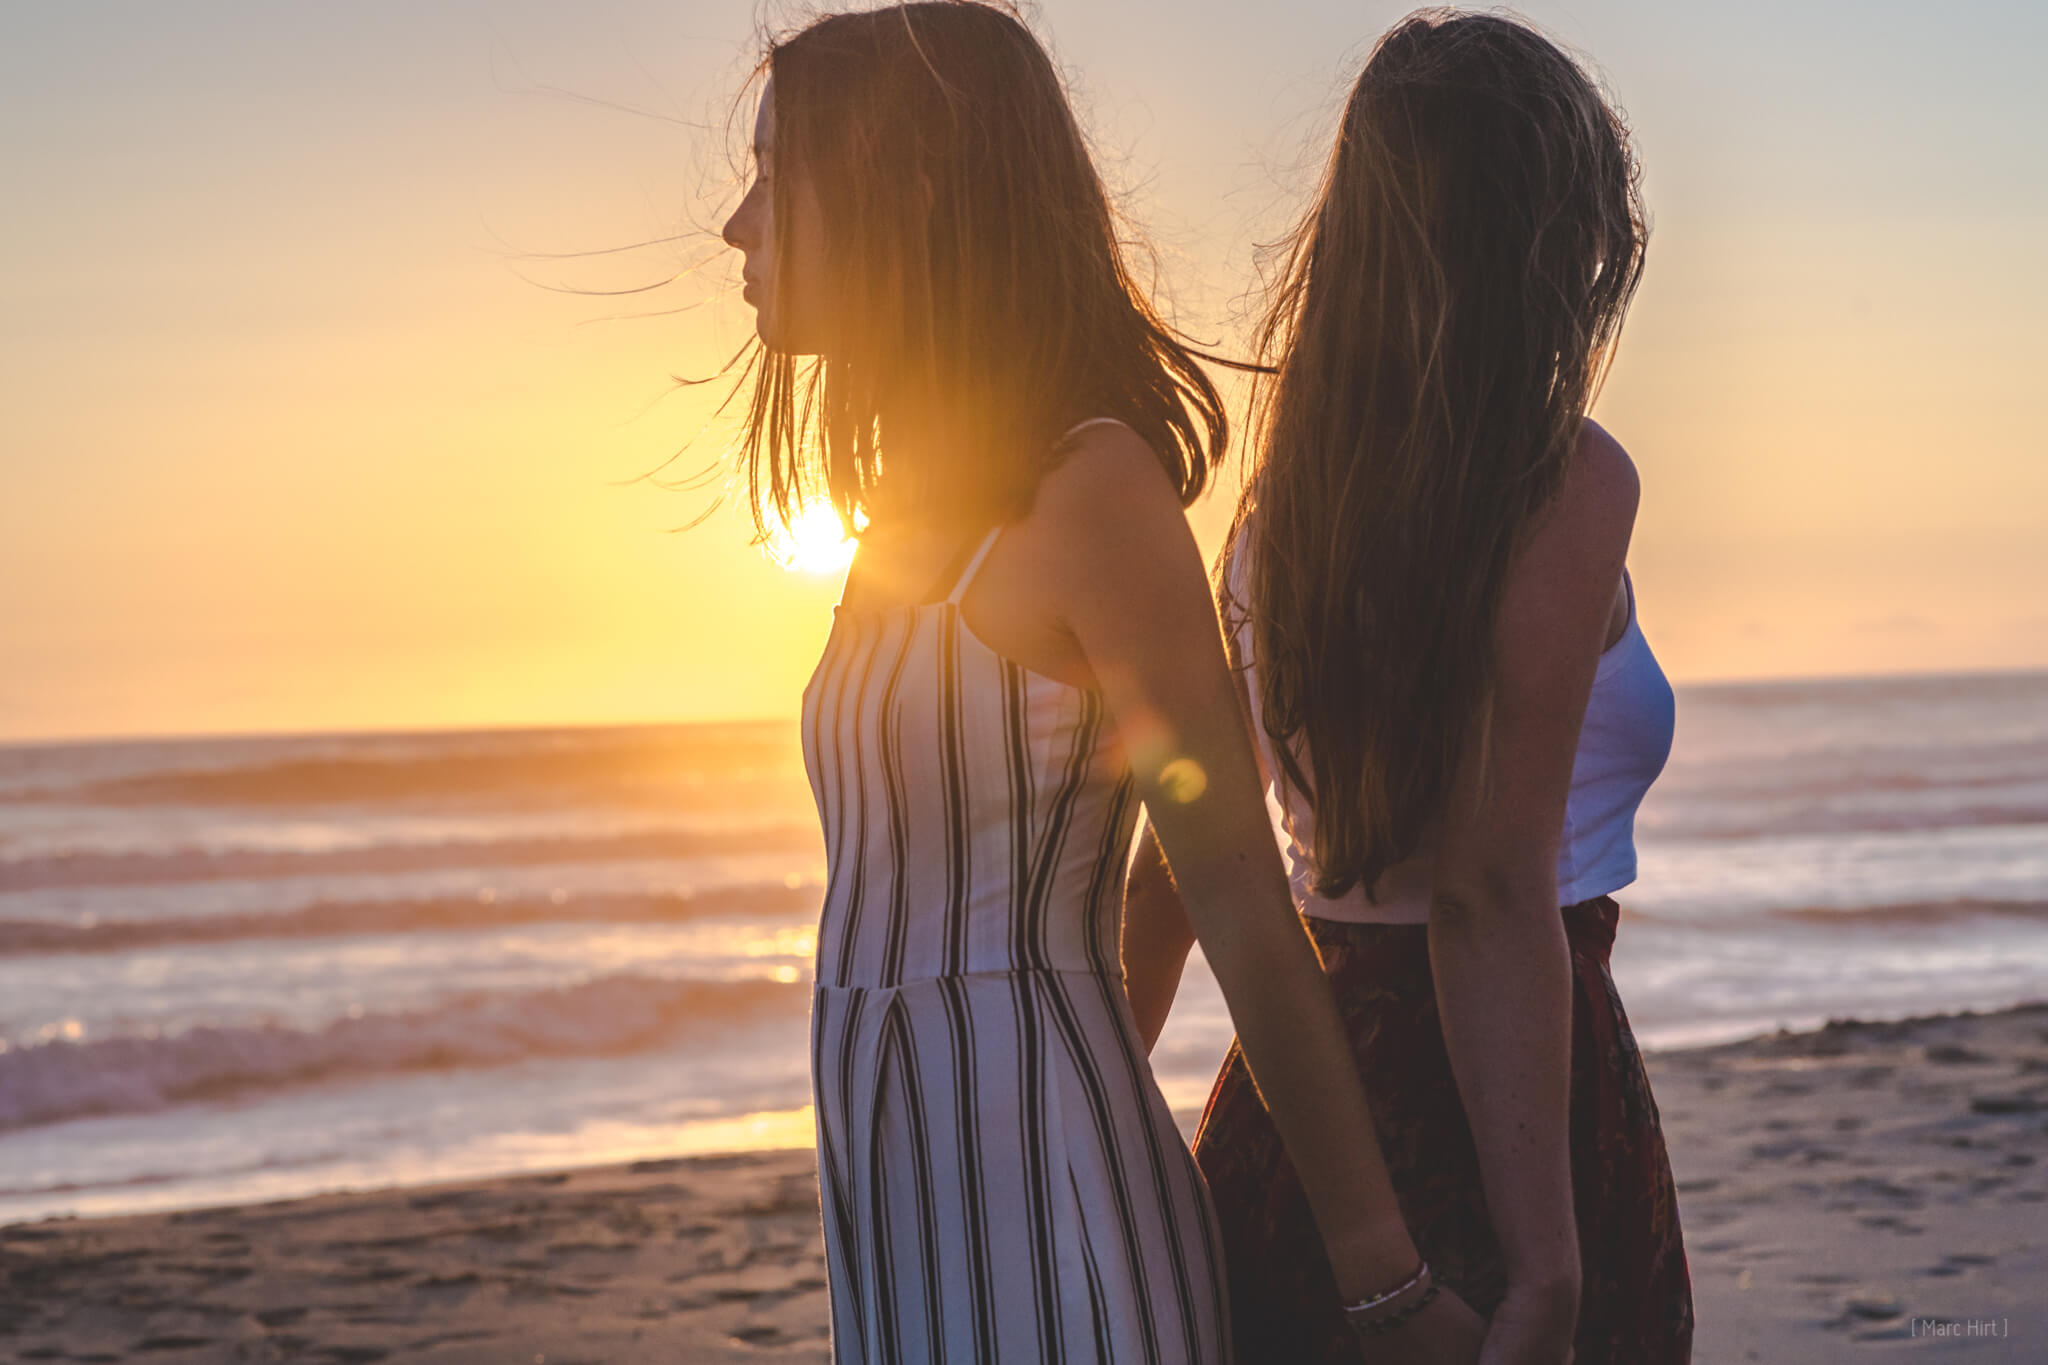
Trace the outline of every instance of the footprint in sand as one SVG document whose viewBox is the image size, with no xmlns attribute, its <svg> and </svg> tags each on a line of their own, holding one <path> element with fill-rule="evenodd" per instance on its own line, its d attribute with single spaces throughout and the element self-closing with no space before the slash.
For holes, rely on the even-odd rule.
<svg viewBox="0 0 2048 1365">
<path fill-rule="evenodd" d="M 1971 1269 L 1995 1264 L 1997 1257 L 1979 1253 L 1956 1253 L 1946 1256 L 1941 1262 L 1922 1271 L 1923 1275 L 1934 1277 L 1950 1277 L 1962 1275 Z"/>
<path fill-rule="evenodd" d="M 413 1287 L 418 1290 L 436 1290 L 459 1289 L 467 1291 L 476 1288 L 482 1281 L 475 1272 L 465 1272 L 453 1275 L 432 1274 L 414 1281 Z"/>
<path fill-rule="evenodd" d="M 1885 1323 L 1893 1322 L 1904 1315 L 1904 1306 L 1897 1296 L 1881 1290 L 1866 1290 L 1844 1297 L 1840 1316 L 1827 1325 L 1834 1328 L 1854 1328 L 1864 1324 Z M 1865 1338 L 1865 1334 L 1858 1332 L 1859 1339 Z"/>
</svg>

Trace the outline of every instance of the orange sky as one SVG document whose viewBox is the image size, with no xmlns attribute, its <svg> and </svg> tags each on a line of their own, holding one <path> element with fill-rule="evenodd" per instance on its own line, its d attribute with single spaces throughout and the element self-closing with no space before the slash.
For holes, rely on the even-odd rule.
<svg viewBox="0 0 2048 1365">
<path fill-rule="evenodd" d="M 709 719 L 793 713 L 838 585 L 766 562 L 731 509 L 681 535 L 703 497 L 628 483 L 705 427 L 708 391 L 675 392 L 670 374 L 712 372 L 748 326 L 726 263 L 706 236 L 644 253 L 556 264 L 509 254 L 609 247 L 714 221 L 719 165 L 699 122 L 737 87 L 750 5 L 368 4 L 325 14 L 216 3 L 137 4 L 0 19 L 0 405 L 0 737 Z M 2048 399 L 2040 318 L 2048 315 L 2048 106 L 2026 64 L 2048 44 L 2048 21 L 2023 4 L 1977 6 L 1967 33 L 1945 31 L 1905 4 L 1677 7 L 1616 1 L 1532 11 L 1600 61 L 1638 130 L 1655 222 L 1647 280 L 1598 415 L 1638 458 L 1646 491 L 1633 559 L 1646 629 L 1676 679 L 2048 666 Z M 1364 42 L 1402 7 L 1313 3 L 1272 11 L 1194 2 L 1162 33 L 1135 0 L 1050 0 L 1039 8 L 1116 180 L 1153 233 L 1186 325 L 1229 345 L 1252 254 L 1301 187 Z M 519 277 L 615 288 L 708 263 L 668 290 L 617 301 L 550 294 Z M 625 115 L 542 88 L 633 104 L 682 121 Z M 1211 543 L 1228 509 L 1215 500 L 1196 514 Z M 612 313 L 688 306 L 675 316 L 605 322 Z"/>
</svg>

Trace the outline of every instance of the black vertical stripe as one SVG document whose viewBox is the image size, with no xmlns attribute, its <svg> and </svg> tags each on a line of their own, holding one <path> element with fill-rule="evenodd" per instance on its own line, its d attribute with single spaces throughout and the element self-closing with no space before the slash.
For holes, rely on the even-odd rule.
<svg viewBox="0 0 2048 1365">
<path fill-rule="evenodd" d="M 931 1167 L 931 1139 L 926 1119 L 926 1100 L 921 1073 L 921 1062 L 904 1014 L 900 1012 L 893 1021 L 893 1049 L 900 1075 L 918 1213 L 918 1239 L 921 1267 L 926 1288 L 924 1296 L 926 1338 L 937 1355 L 946 1339 L 941 1310 L 943 1282 L 940 1256 L 945 1234 L 938 1211 Z"/>
<path fill-rule="evenodd" d="M 841 620 L 836 618 L 821 666 L 823 673 L 813 705 L 815 716 L 812 728 L 817 751 L 814 787 L 819 793 L 821 821 L 825 838 L 827 872 L 818 943 L 818 967 L 822 967 L 833 946 L 830 936 L 841 932 L 837 922 L 824 917 L 824 911 L 837 904 L 847 867 L 842 849 L 843 835 L 849 816 L 843 790 L 844 781 L 842 739 L 843 684 L 840 677 L 852 652 L 847 646 Z M 814 969 L 814 979 L 821 982 L 831 979 L 829 972 Z M 826 762 L 828 743 L 831 757 L 829 767 Z"/>
<path fill-rule="evenodd" d="M 1080 692 L 1080 713 L 1068 731 L 1072 739 L 1065 766 L 1037 840 L 1035 865 L 1026 902 L 1025 942 L 1030 946 L 1025 966 L 1049 968 L 1053 965 L 1046 950 L 1048 902 L 1063 852 L 1075 802 L 1089 775 L 1102 714 L 1101 704 L 1093 692 Z"/>
<path fill-rule="evenodd" d="M 842 650 L 839 666 L 827 683 L 821 703 L 821 724 L 829 731 L 832 753 L 830 790 L 835 803 L 829 831 L 826 908 L 843 904 L 846 886 L 853 873 L 853 861 L 846 846 L 849 828 L 857 833 L 859 813 L 854 802 L 847 798 L 847 726 L 846 682 L 861 652 L 862 634 L 858 617 L 842 617 L 849 621 L 852 638 Z M 841 916 L 821 921 L 819 964 L 821 968 L 832 948 L 822 930 L 830 923 L 842 954 L 852 929 Z M 816 980 L 842 983 L 849 980 L 843 961 L 835 972 L 814 971 Z M 830 709 L 829 725 L 822 720 L 827 705 Z"/>
<path fill-rule="evenodd" d="M 1174 1274 L 1181 1311 L 1189 1329 L 1191 1342 L 1200 1339 L 1193 1332 L 1192 1277 L 1186 1254 L 1186 1245 L 1176 1212 L 1164 1140 L 1154 1124 L 1139 1124 L 1156 1198 L 1167 1224 L 1166 1247 Z M 1118 1026 L 1105 1041 L 1114 1060 L 1120 1056 L 1127 1085 L 1142 1098 L 1152 1086 L 1148 1061 L 1139 1053 L 1135 1035 Z M 1119 1004 L 1124 1002 L 1120 984 L 1100 977 L 1094 979 L 1103 1009 L 1113 1019 L 1120 1017 Z M 1190 1158 L 1175 1134 L 1176 1158 L 1185 1165 Z M 1203 1232 L 1207 1234 L 1206 1218 L 1199 1218 Z M 1212 1250 L 1209 1259 L 1211 1265 L 1219 1264 Z"/>
<path fill-rule="evenodd" d="M 1057 1279 L 1060 1268 L 1051 1193 L 1051 1175 L 1048 1149 L 1054 1138 L 1045 1127 L 1045 1048 L 1039 1011 L 1037 973 L 1016 972 L 1008 976 L 1017 1026 L 1020 1121 L 1024 1130 L 1024 1170 L 1032 1270 L 1032 1293 L 1037 1306 L 1039 1347 L 1037 1359 L 1050 1362 L 1064 1358 Z"/>
<path fill-rule="evenodd" d="M 1116 785 L 1103 820 L 1103 831 L 1088 889 L 1084 912 L 1083 939 L 1095 970 L 1121 978 L 1120 939 L 1120 915 L 1134 823 L 1135 780 L 1128 770 Z"/>
<path fill-rule="evenodd" d="M 946 826 L 946 912 L 944 916 L 944 960 L 947 971 L 956 973 L 965 970 L 967 933 L 968 889 L 971 883 L 971 823 L 964 768 L 958 607 L 952 605 L 940 615 L 939 666 L 940 746 Z"/>
<path fill-rule="evenodd" d="M 890 855 L 888 899 L 881 984 L 896 985 L 901 979 L 904 943 L 908 930 L 908 888 L 913 869 L 908 866 L 906 793 L 901 769 L 900 728 L 897 712 L 899 691 L 912 646 L 922 634 L 917 617 L 911 613 L 881 695 L 876 720 L 877 759 L 882 771 Z"/>
<path fill-rule="evenodd" d="M 1031 961 L 1027 907 L 1031 867 L 1033 799 L 1028 748 L 1025 733 L 1025 703 L 1022 671 L 1014 663 L 1003 661 L 1000 668 L 1003 704 L 1003 738 L 1011 804 L 1011 845 L 1010 930 L 1012 961 L 1021 966 Z"/>
<path fill-rule="evenodd" d="M 1092 1239 L 1088 1232 L 1086 1207 L 1070 1168 L 1070 1182 L 1077 1214 L 1077 1226 L 1085 1270 L 1093 1338 L 1098 1362 L 1111 1362 L 1115 1355 L 1105 1319 L 1104 1291 Z"/>
<path fill-rule="evenodd" d="M 848 992 L 848 1007 L 837 1060 L 839 1084 L 838 1088 L 837 1127 L 846 1149 L 842 1156 L 846 1171 L 849 1229 L 847 1244 L 850 1254 L 857 1258 L 861 1255 L 856 1218 L 861 1211 L 854 1183 L 860 1174 L 854 1158 L 854 1137 L 861 1131 L 855 1107 L 861 1092 L 857 1085 L 860 1058 L 856 1046 L 864 1017 L 871 1002 L 871 992 L 856 989 Z M 863 1282 L 873 1270 L 858 1263 L 851 1268 L 852 1289 L 857 1301 L 861 1300 Z"/>
<path fill-rule="evenodd" d="M 1146 1268 L 1144 1250 L 1158 1230 L 1146 1224 L 1127 1179 L 1114 1106 L 1094 1057 L 1089 1035 L 1065 989 L 1064 974 L 1047 974 L 1047 994 L 1071 1064 L 1085 1091 L 1094 1136 L 1110 1180 L 1114 1216 L 1134 1292 L 1148 1310 L 1139 1316 L 1145 1358 L 1149 1365 L 1158 1365 L 1164 1357 L 1150 1310 L 1154 1307 L 1153 1288 Z M 1185 1325 L 1189 1317 L 1185 1292 L 1181 1294 L 1180 1312 Z M 1192 1346 L 1197 1337 L 1189 1331 L 1184 1338 Z M 1138 1096 L 1139 1112 L 1143 1112 L 1143 1095 Z M 1167 1227 L 1171 1231 L 1172 1219 L 1167 1210 Z"/>
<path fill-rule="evenodd" d="M 876 1349 L 879 1360 L 892 1362 L 904 1360 L 897 1317 L 898 1272 L 893 1243 L 893 1221 L 885 1157 L 886 1145 L 881 1128 L 888 1091 L 888 1065 L 892 1057 L 891 1024 L 899 1005 L 893 997 L 883 1008 L 871 1081 L 872 1103 L 868 1112 L 867 1137 L 869 1191 L 866 1215 L 872 1237 L 873 1257 L 869 1270 L 876 1310 Z M 934 1292 L 937 1286 L 927 1285 L 927 1292 Z"/>
<path fill-rule="evenodd" d="M 816 1121 L 820 1139 L 821 1202 L 829 1230 L 835 1233 L 843 1273 L 853 1285 L 853 1300 L 858 1307 L 860 1276 L 858 1241 L 852 1215 L 854 1207 L 853 1195 L 842 1172 L 842 1157 L 832 1133 L 846 1134 L 844 1055 L 847 1051 L 856 1012 L 851 1009 L 827 1009 L 825 997 L 814 1006 L 813 1066 Z M 827 1093 L 822 1081 L 829 1073 L 824 1064 L 823 1049 L 828 1030 L 819 1021 L 829 1015 L 843 1029 L 841 1083 L 836 1095 Z M 849 992 L 844 1003 L 851 1008 L 858 994 Z M 839 1306 L 835 1304 L 835 1329 L 840 1316 Z"/>
<path fill-rule="evenodd" d="M 874 669 L 875 649 L 868 648 L 860 664 L 860 678 L 854 701 L 855 732 L 853 739 L 855 786 L 850 799 L 842 792 L 851 816 L 855 834 L 853 865 L 848 883 L 838 964 L 838 982 L 845 983 L 852 981 L 854 954 L 858 944 L 867 877 L 867 813 L 866 739 L 867 693 Z"/>
<path fill-rule="evenodd" d="M 965 1208 L 974 1333 L 978 1361 L 995 1361 L 996 1346 L 995 1288 L 990 1262 L 985 1178 L 978 1109 L 981 1092 L 973 1018 L 964 977 L 941 978 L 937 984 L 944 1011 L 953 1064 L 953 1095 L 958 1164 Z"/>
</svg>

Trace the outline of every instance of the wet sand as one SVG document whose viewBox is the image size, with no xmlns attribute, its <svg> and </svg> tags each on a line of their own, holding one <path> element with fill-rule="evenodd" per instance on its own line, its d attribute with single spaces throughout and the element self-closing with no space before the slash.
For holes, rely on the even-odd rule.
<svg viewBox="0 0 2048 1365">
<path fill-rule="evenodd" d="M 431 1188 L 339 1194 L 267 1205 L 0 1227 L 0 1360 L 101 1362 L 402 1361 L 569 1365 L 585 1362 L 824 1362 L 828 1359 L 822 1247 L 810 1153 L 784 1152 L 657 1162 Z M 1649 1058 L 1677 1174 L 1700 1319 L 1695 1361 L 1829 1365 L 1906 1351 L 1991 1361 L 2048 1361 L 2048 1004 L 1981 1016 L 1950 1016 L 1892 1024 L 1853 1023 Z"/>
</svg>

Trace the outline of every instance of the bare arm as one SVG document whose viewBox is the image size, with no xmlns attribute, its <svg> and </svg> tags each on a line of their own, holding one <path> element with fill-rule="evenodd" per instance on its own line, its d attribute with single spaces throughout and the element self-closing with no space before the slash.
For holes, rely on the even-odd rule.
<svg viewBox="0 0 2048 1365">
<path fill-rule="evenodd" d="M 1121 950 L 1126 989 L 1141 1036 L 1149 1053 L 1156 1046 L 1182 978 L 1188 953 L 1196 940 L 1180 892 L 1149 820 L 1141 833 L 1126 888 L 1123 911 Z M 1240 659 L 1226 629 L 1226 655 L 1231 668 L 1234 690 L 1247 731 L 1256 723 Z M 1261 790 L 1272 780 L 1261 758 L 1259 765 Z"/>
<path fill-rule="evenodd" d="M 1486 1360 L 1560 1360 L 1572 1341 L 1580 1279 L 1569 1150 L 1572 967 L 1557 903 L 1558 849 L 1578 737 L 1627 549 L 1638 493 L 1633 467 L 1619 447 L 1590 423 L 1566 485 L 1510 571 L 1496 631 L 1497 682 L 1485 770 L 1469 759 L 1448 807 L 1436 861 L 1428 942 L 1446 1046 L 1475 1138 L 1487 1203 L 1506 1260 L 1510 1287 Z"/>
<path fill-rule="evenodd" d="M 1222 988 L 1245 1057 L 1295 1165 L 1325 1240 L 1340 1291 L 1350 1300 L 1389 1288 L 1407 1277 L 1418 1257 L 1396 1203 L 1354 1064 L 1321 966 L 1294 912 L 1196 545 L 1158 462 L 1134 435 L 1120 428 L 1098 428 L 1040 490 L 1039 516 L 1058 529 L 1045 587 L 1086 659 L 1129 747 L 1138 788 L 1178 882 L 1186 916 Z"/>
<path fill-rule="evenodd" d="M 1149 821 L 1142 832 L 1126 888 L 1123 906 L 1121 950 L 1126 992 L 1130 999 L 1141 1038 L 1149 1052 L 1155 1045 L 1166 1021 L 1195 939 L 1178 888 Z"/>
<path fill-rule="evenodd" d="M 1174 877 L 1159 846 L 1159 836 L 1147 820 L 1124 890 L 1122 957 L 1124 961 L 1124 994 L 1128 996 L 1148 1053 L 1156 1047 L 1188 966 L 1188 950 L 1194 947 L 1194 931 Z M 1257 723 L 1237 646 L 1225 628 L 1225 656 L 1231 667 L 1231 682 L 1247 735 Z M 1260 791 L 1273 780 L 1260 754 Z"/>
</svg>

